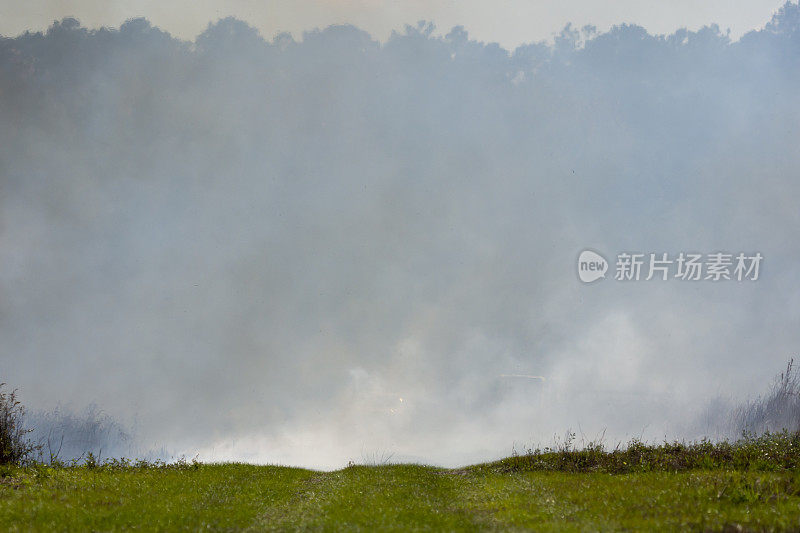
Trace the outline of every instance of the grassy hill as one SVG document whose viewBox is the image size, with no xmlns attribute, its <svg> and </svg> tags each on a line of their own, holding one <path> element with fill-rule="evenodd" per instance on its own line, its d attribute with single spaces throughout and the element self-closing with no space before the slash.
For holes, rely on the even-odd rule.
<svg viewBox="0 0 800 533">
<path fill-rule="evenodd" d="M 623 450 L 604 451 L 600 449 L 534 451 L 498 462 L 453 470 L 414 465 L 352 466 L 332 473 L 285 467 L 238 464 L 128 464 L 113 462 L 102 465 L 5 467 L 0 473 L 0 525 L 10 530 L 115 530 L 135 528 L 149 530 L 398 530 L 466 530 L 487 529 L 552 531 L 619 530 L 800 530 L 800 473 L 798 469 L 800 437 L 786 434 L 728 444 L 669 444 L 654 446 L 634 443 Z"/>
</svg>

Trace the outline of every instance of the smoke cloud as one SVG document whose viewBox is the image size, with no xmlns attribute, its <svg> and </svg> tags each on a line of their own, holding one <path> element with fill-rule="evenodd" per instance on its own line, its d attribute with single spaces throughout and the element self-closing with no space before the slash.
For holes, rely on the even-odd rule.
<svg viewBox="0 0 800 533">
<path fill-rule="evenodd" d="M 655 36 L 636 26 L 619 25 L 606 32 L 567 26 L 552 43 L 533 43 L 510 50 L 476 41 L 460 26 L 439 37 L 430 22 L 407 27 L 382 43 L 352 25 L 266 39 L 235 18 L 216 21 L 192 42 L 178 40 L 140 18 L 115 29 L 87 29 L 71 18 L 55 22 L 47 31 L 0 39 L 0 377 L 17 388 L 29 409 L 96 404 L 123 424 L 135 423 L 144 449 L 165 447 L 207 460 L 234 459 L 336 468 L 367 453 L 395 453 L 394 458 L 451 465 L 506 455 L 514 444 L 545 442 L 569 428 L 613 439 L 689 436 L 687 423 L 712 396 L 743 397 L 759 392 L 800 345 L 799 231 L 800 7 L 787 3 L 764 28 L 733 41 L 716 26 Z M 576 277 L 576 257 L 586 247 L 602 252 L 611 263 L 616 252 L 760 252 L 765 259 L 756 282 L 617 282 L 610 278 L 586 286 Z"/>
</svg>

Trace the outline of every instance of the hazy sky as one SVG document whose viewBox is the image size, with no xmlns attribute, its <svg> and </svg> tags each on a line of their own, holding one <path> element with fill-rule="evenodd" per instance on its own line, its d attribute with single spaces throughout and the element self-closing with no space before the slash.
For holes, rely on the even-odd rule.
<svg viewBox="0 0 800 533">
<path fill-rule="evenodd" d="M 740 2 L 721 0 L 629 0 L 609 1 L 563 0 L 556 1 L 510 0 L 489 1 L 476 0 L 182 0 L 169 2 L 145 0 L 107 1 L 79 0 L 31 0 L 24 2 L 1 0 L 0 5 L 0 34 L 10 36 L 29 29 L 42 30 L 57 19 L 69 16 L 76 17 L 87 27 L 108 26 L 117 27 L 126 19 L 145 16 L 155 25 L 183 39 L 192 39 L 204 29 L 210 21 L 233 15 L 257 27 L 267 39 L 279 32 L 288 31 L 299 37 L 303 31 L 338 23 L 353 23 L 382 41 L 394 30 L 423 19 L 435 22 L 440 31 L 462 24 L 477 40 L 498 42 L 505 47 L 512 48 L 522 43 L 549 39 L 569 21 L 578 26 L 592 24 L 603 30 L 622 22 L 635 23 L 656 34 L 669 33 L 680 27 L 695 29 L 716 22 L 723 30 L 730 29 L 734 38 L 762 25 L 783 2 L 776 0 L 751 0 Z"/>
</svg>

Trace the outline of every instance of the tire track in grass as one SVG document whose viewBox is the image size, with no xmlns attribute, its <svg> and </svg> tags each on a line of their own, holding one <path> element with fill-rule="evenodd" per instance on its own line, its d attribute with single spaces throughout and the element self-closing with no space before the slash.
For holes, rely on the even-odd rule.
<svg viewBox="0 0 800 533">
<path fill-rule="evenodd" d="M 466 480 L 442 474 L 440 469 L 415 465 L 391 465 L 378 467 L 357 466 L 330 473 L 320 473 L 307 480 L 287 505 L 269 510 L 251 525 L 253 530 L 296 530 L 407 531 L 472 531 L 488 524 L 480 515 L 461 508 L 457 503 L 463 497 L 462 490 Z"/>
</svg>

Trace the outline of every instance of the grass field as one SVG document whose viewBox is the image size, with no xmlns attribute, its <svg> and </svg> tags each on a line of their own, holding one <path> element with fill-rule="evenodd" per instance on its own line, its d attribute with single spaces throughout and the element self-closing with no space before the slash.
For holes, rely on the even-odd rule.
<svg viewBox="0 0 800 533">
<path fill-rule="evenodd" d="M 582 450 L 538 451 L 494 463 L 453 470 L 413 465 L 353 466 L 332 473 L 285 467 L 225 464 L 128 465 L 7 467 L 0 472 L 0 523 L 7 530 L 41 530 L 102 531 L 128 529 L 163 530 L 442 530 L 451 531 L 485 529 L 555 531 L 618 530 L 785 530 L 800 531 L 800 473 L 797 468 L 799 438 L 784 435 L 743 444 L 634 446 L 622 451 Z"/>
</svg>

